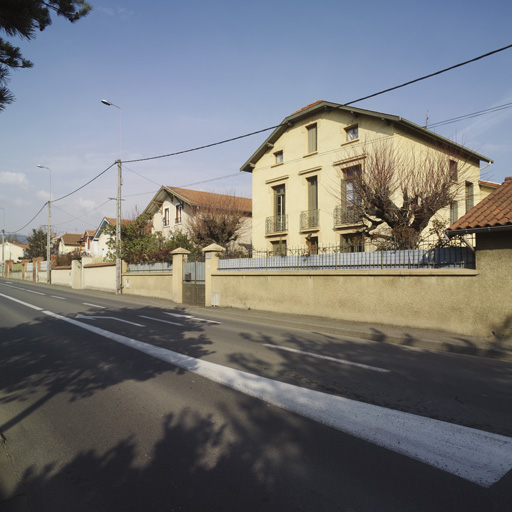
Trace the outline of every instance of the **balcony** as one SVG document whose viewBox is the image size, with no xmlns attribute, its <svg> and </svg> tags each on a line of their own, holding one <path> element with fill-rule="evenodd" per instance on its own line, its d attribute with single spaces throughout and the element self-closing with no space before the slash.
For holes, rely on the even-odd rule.
<svg viewBox="0 0 512 512">
<path fill-rule="evenodd" d="M 279 216 L 266 217 L 265 230 L 266 235 L 281 233 L 287 231 L 288 227 L 287 219 L 287 215 L 277 215 Z"/>
<path fill-rule="evenodd" d="M 302 211 L 300 217 L 300 230 L 303 231 L 311 230 L 315 230 L 319 229 L 319 209 L 312 210 Z"/>
<path fill-rule="evenodd" d="M 353 208 L 348 208 L 344 206 L 340 205 L 335 207 L 333 214 L 334 222 L 334 228 L 339 227 L 343 225 L 353 225 L 362 223 L 362 217 L 360 213 Z"/>
</svg>

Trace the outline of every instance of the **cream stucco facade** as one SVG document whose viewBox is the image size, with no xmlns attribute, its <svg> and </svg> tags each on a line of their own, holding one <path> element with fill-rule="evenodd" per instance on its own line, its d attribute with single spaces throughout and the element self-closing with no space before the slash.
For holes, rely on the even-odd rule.
<svg viewBox="0 0 512 512">
<path fill-rule="evenodd" d="M 441 147 L 453 150 L 453 159 L 458 168 L 458 179 L 454 181 L 454 187 L 458 187 L 458 199 L 455 204 L 438 213 L 437 217 L 448 222 L 456 220 L 480 200 L 480 161 L 490 162 L 490 160 L 399 117 L 320 101 L 308 106 L 286 118 L 244 165 L 241 170 L 252 173 L 253 206 L 252 239 L 254 248 L 268 250 L 284 244 L 288 247 L 303 247 L 311 243 L 322 245 L 340 245 L 342 239 L 362 231 L 360 222 L 351 218 L 342 207 L 342 195 L 350 192 L 342 191 L 343 175 L 360 164 L 364 173 L 365 148 L 377 142 L 393 146 L 396 151 L 419 158 L 428 152 L 439 152 Z"/>
</svg>

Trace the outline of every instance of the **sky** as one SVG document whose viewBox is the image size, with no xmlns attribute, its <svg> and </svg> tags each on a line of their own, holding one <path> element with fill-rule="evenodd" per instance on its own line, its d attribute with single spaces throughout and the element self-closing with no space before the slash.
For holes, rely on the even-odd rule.
<svg viewBox="0 0 512 512">
<path fill-rule="evenodd" d="M 115 160 L 123 159 L 122 217 L 131 218 L 144 210 L 162 184 L 251 197 L 251 174 L 241 173 L 240 168 L 271 132 L 267 132 L 199 151 L 138 162 L 129 162 L 187 150 L 275 126 L 298 109 L 319 99 L 342 104 L 393 87 L 512 44 L 512 3 L 508 1 L 369 0 L 365 2 L 280 0 L 249 2 L 226 0 L 190 0 L 182 3 L 169 0 L 89 0 L 94 10 L 75 24 L 54 16 L 53 24 L 31 41 L 10 38 L 34 64 L 34 68 L 13 71 L 8 86 L 17 99 L 0 114 L 0 230 L 29 236 L 33 229 L 46 226 L 50 179 L 52 199 L 52 230 L 60 235 L 98 228 L 102 218 L 116 216 L 117 172 Z M 512 173 L 512 48 L 478 61 L 418 83 L 354 104 L 358 107 L 399 116 L 424 126 L 428 111 L 429 125 L 504 105 L 503 109 L 431 129 L 495 161 L 481 173 L 483 179 L 500 183 Z M 90 184 L 73 193 L 105 170 L 109 169 Z M 120 108 L 100 103 L 104 98 Z"/>
</svg>

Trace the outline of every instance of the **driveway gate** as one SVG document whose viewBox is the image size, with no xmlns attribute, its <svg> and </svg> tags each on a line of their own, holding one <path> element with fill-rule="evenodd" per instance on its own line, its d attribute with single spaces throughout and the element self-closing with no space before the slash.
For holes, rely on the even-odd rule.
<svg viewBox="0 0 512 512">
<path fill-rule="evenodd" d="M 205 306 L 205 262 L 203 256 L 198 257 L 191 261 L 191 257 L 189 255 L 189 261 L 183 263 L 183 301 L 185 304 Z"/>
</svg>

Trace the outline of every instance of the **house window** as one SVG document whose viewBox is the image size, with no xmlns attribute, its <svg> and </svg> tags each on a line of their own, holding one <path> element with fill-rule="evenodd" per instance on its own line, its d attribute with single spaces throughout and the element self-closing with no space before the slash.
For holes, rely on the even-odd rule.
<svg viewBox="0 0 512 512">
<path fill-rule="evenodd" d="M 317 176 L 315 176 L 307 179 L 308 189 L 308 210 L 310 211 L 318 209 L 318 180 Z"/>
<path fill-rule="evenodd" d="M 450 225 L 454 224 L 458 219 L 458 203 L 456 202 L 452 202 L 450 205 Z"/>
<path fill-rule="evenodd" d="M 286 256 L 287 254 L 287 244 L 286 240 L 278 240 L 280 241 L 275 241 L 271 242 L 272 252 L 273 256 Z"/>
<path fill-rule="evenodd" d="M 346 128 L 345 127 L 346 137 L 346 141 L 349 142 L 355 140 L 359 138 L 358 129 L 358 125 L 353 125 Z"/>
<path fill-rule="evenodd" d="M 473 183 L 469 182 L 466 182 L 465 187 L 465 196 L 466 212 L 468 212 L 474 205 L 474 196 Z"/>
<path fill-rule="evenodd" d="M 352 253 L 359 252 L 364 252 L 365 248 L 364 243 L 364 236 L 360 233 L 354 233 L 352 234 L 342 234 L 340 240 L 340 248 L 341 252 L 348 252 Z"/>
<path fill-rule="evenodd" d="M 276 217 L 280 217 L 284 216 L 286 212 L 285 195 L 285 184 L 273 187 L 274 195 L 274 214 Z"/>
<path fill-rule="evenodd" d="M 164 210 L 163 225 L 165 227 L 169 226 L 170 222 L 170 210 L 169 208 L 165 208 Z"/>
<path fill-rule="evenodd" d="M 274 152 L 275 162 L 276 165 L 279 164 L 283 163 L 283 152 L 282 150 L 275 153 Z"/>
<path fill-rule="evenodd" d="M 449 170 L 450 180 L 454 182 L 458 182 L 458 166 L 457 162 L 453 160 L 449 160 Z"/>
<path fill-rule="evenodd" d="M 182 220 L 182 205 L 176 205 L 175 218 L 175 224 L 181 224 Z"/>
<path fill-rule="evenodd" d="M 342 169 L 343 174 L 343 178 L 341 182 L 341 207 L 340 212 L 341 218 L 339 220 L 341 224 L 353 224 L 361 222 L 361 211 L 360 213 L 361 199 L 357 189 L 357 181 L 362 171 L 361 164 Z"/>
<path fill-rule="evenodd" d="M 308 142 L 308 153 L 312 153 L 317 151 L 317 123 L 307 126 Z"/>
</svg>

